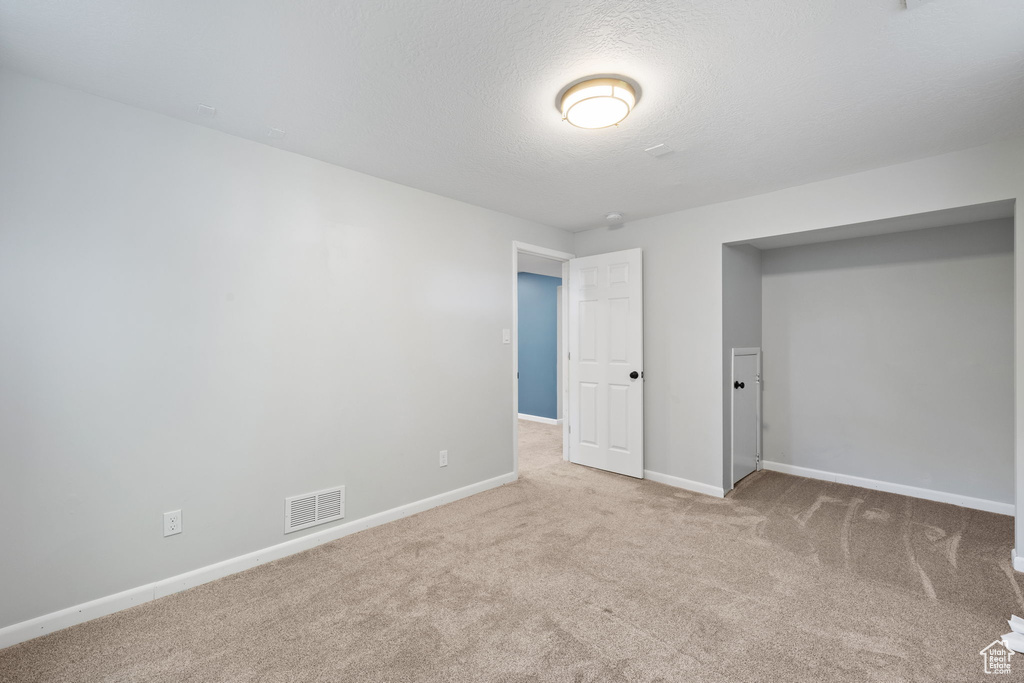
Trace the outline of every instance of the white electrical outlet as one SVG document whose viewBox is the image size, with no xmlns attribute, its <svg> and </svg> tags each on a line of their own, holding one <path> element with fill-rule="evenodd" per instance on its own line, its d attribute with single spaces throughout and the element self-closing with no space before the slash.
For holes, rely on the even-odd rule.
<svg viewBox="0 0 1024 683">
<path fill-rule="evenodd" d="M 448 463 L 448 450 L 441 450 L 439 459 L 441 467 L 446 467 Z"/>
<path fill-rule="evenodd" d="M 182 515 L 181 510 L 170 511 L 163 514 L 163 527 L 164 531 L 163 535 L 166 537 L 182 533 Z"/>
</svg>

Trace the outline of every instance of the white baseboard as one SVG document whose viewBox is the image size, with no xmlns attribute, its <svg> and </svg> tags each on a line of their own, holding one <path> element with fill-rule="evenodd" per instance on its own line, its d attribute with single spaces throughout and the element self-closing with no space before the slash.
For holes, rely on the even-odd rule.
<svg viewBox="0 0 1024 683">
<path fill-rule="evenodd" d="M 1011 552 L 1012 565 L 1015 571 L 1024 572 L 1024 557 L 1018 556 L 1015 548 Z"/>
<path fill-rule="evenodd" d="M 515 481 L 517 477 L 514 472 L 497 477 L 381 512 L 266 548 L 148 584 L 5 627 L 0 629 L 0 649 L 162 597 L 278 559 L 301 552 L 330 541 L 448 503 Z"/>
<path fill-rule="evenodd" d="M 719 498 L 724 498 L 725 493 L 723 488 L 710 485 L 649 470 L 644 470 L 644 477 L 652 481 L 687 490 L 692 491 Z"/>
<path fill-rule="evenodd" d="M 843 484 L 887 492 L 1001 514 L 1013 516 L 1015 512 L 1014 504 L 1004 503 L 957 494 L 841 474 L 764 460 L 763 465 L 764 469 L 799 476 L 830 481 Z"/>
<path fill-rule="evenodd" d="M 518 414 L 518 419 L 553 425 L 558 425 L 562 424 L 562 419 L 556 419 L 519 413 Z"/>
</svg>

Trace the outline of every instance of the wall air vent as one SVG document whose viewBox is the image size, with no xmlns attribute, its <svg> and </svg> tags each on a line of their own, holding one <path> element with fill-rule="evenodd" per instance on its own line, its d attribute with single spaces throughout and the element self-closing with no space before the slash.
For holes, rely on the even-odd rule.
<svg viewBox="0 0 1024 683">
<path fill-rule="evenodd" d="M 344 485 L 311 493 L 285 498 L 285 511 L 284 534 L 343 518 L 345 498 Z"/>
</svg>

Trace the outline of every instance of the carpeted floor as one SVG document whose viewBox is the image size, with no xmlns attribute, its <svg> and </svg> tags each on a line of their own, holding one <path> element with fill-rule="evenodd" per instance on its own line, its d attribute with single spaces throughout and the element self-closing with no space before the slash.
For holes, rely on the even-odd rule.
<svg viewBox="0 0 1024 683">
<path fill-rule="evenodd" d="M 562 456 L 563 438 L 561 426 L 548 425 L 526 420 L 519 420 L 518 438 L 519 442 L 519 471 L 521 477 L 538 469 L 562 463 Z"/>
<path fill-rule="evenodd" d="M 1012 611 L 1024 612 L 1020 582 L 1010 567 L 1012 520 L 1008 517 L 771 472 L 755 473 L 725 500 L 562 463 L 558 427 L 524 424 L 521 481 L 172 596 L 0 651 L 0 681 L 306 681 L 957 681 L 986 680 L 979 651 L 1007 630 L 1005 620 Z M 1024 654 L 1013 677 L 1024 677 Z"/>
</svg>

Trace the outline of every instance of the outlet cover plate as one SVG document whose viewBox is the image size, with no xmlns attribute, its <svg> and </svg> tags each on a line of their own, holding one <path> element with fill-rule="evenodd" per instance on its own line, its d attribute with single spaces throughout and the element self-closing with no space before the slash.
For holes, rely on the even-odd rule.
<svg viewBox="0 0 1024 683">
<path fill-rule="evenodd" d="M 170 511 L 163 514 L 163 521 L 164 537 L 175 535 L 182 533 L 182 515 L 181 510 Z"/>
</svg>

